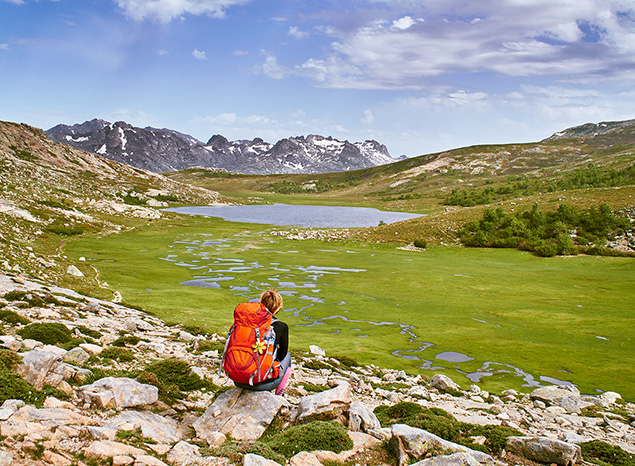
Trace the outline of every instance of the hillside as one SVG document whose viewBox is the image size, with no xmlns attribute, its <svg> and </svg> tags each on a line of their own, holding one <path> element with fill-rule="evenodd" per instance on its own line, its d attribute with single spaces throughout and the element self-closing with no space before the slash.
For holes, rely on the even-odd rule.
<svg viewBox="0 0 635 466">
<path fill-rule="evenodd" d="M 413 158 L 382 166 L 342 173 L 331 173 L 320 175 L 278 175 L 265 177 L 214 173 L 204 169 L 192 169 L 166 175 L 173 179 L 237 196 L 248 197 L 258 196 L 268 201 L 319 204 L 341 203 L 385 209 L 429 214 L 430 216 L 395 225 L 389 225 L 357 233 L 361 237 L 382 241 L 394 241 L 396 231 L 400 239 L 411 241 L 419 237 L 429 237 L 435 242 L 455 242 L 457 237 L 454 233 L 463 222 L 479 217 L 486 205 L 501 205 L 505 210 L 528 208 L 536 203 L 555 209 L 563 201 L 582 208 L 606 203 L 616 209 L 633 208 L 635 147 L 635 120 L 622 122 L 591 124 L 558 132 L 553 136 L 537 143 L 472 146 Z"/>
<path fill-rule="evenodd" d="M 43 131 L 23 124 L 0 122 L 0 241 L 3 253 L 0 269 L 23 273 L 46 279 L 67 275 L 63 257 L 55 251 L 65 237 L 89 233 L 110 234 L 132 227 L 138 221 L 149 222 L 164 216 L 156 207 L 164 207 L 174 203 L 217 204 L 226 199 L 216 192 L 179 183 L 157 174 L 118 163 L 105 158 L 50 141 Z"/>
</svg>

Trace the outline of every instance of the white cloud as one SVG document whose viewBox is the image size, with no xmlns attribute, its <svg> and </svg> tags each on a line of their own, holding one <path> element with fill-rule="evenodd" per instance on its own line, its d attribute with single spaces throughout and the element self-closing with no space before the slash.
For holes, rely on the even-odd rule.
<svg viewBox="0 0 635 466">
<path fill-rule="evenodd" d="M 466 2 L 462 0 L 431 0 L 424 2 L 409 0 L 370 0 L 383 8 L 357 10 L 344 20 L 333 13 L 332 24 L 323 24 L 319 31 L 333 38 L 330 53 L 310 57 L 286 72 L 311 77 L 320 87 L 371 89 L 424 89 L 438 76 L 457 74 L 493 73 L 497 76 L 525 77 L 544 76 L 568 79 L 573 76 L 604 80 L 612 76 L 622 76 L 635 66 L 635 3 L 628 0 L 581 0 L 574 2 L 546 0 L 502 0 L 498 2 Z"/>
<path fill-rule="evenodd" d="M 164 49 L 160 49 L 158 50 L 157 51 L 157 55 L 160 56 L 165 56 L 169 54 L 170 53 L 166 50 Z"/>
<path fill-rule="evenodd" d="M 416 22 L 412 17 L 408 16 L 405 16 L 401 18 L 392 22 L 392 27 L 397 29 L 404 30 L 408 29 L 413 26 Z"/>
<path fill-rule="evenodd" d="M 208 15 L 215 18 L 223 18 L 225 15 L 225 10 L 231 6 L 245 4 L 251 0 L 115 0 L 116 4 L 123 9 L 126 15 L 131 18 L 138 21 L 146 19 L 153 19 L 165 23 L 182 16 L 186 14 L 197 15 Z"/>
<path fill-rule="evenodd" d="M 244 56 L 249 54 L 249 51 L 243 50 L 234 50 L 232 53 L 233 55 L 238 56 Z"/>
<path fill-rule="evenodd" d="M 266 58 L 264 63 L 255 68 L 264 75 L 274 79 L 282 79 L 285 75 L 285 69 L 278 65 L 277 56 L 271 55 L 264 51 L 261 51 L 261 53 L 265 54 Z"/>
<path fill-rule="evenodd" d="M 375 120 L 374 116 L 371 110 L 370 109 L 366 109 L 364 112 L 364 116 L 362 117 L 361 122 L 367 124 L 372 124 Z"/>
<path fill-rule="evenodd" d="M 9 50 L 9 48 L 8 44 L 0 44 L 0 50 Z"/>
<path fill-rule="evenodd" d="M 296 26 L 293 26 L 289 28 L 288 35 L 289 35 L 296 38 L 301 39 L 305 38 L 309 36 L 309 33 L 302 31 Z"/>
<path fill-rule="evenodd" d="M 194 49 L 193 53 L 192 51 L 192 56 L 198 60 L 200 61 L 204 61 L 207 60 L 206 52 L 204 51 L 199 51 L 198 49 Z"/>
</svg>

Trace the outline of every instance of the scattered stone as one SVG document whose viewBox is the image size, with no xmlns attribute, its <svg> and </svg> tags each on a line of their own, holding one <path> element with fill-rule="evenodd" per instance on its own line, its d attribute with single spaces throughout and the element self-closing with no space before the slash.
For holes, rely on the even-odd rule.
<svg viewBox="0 0 635 466">
<path fill-rule="evenodd" d="M 314 345 L 310 345 L 309 348 L 310 353 L 315 355 L 322 356 L 326 357 L 326 352 L 321 348 L 318 346 Z"/>
<path fill-rule="evenodd" d="M 136 428 L 140 428 L 142 435 L 158 442 L 170 443 L 171 444 L 180 441 L 182 436 L 178 429 L 178 425 L 177 421 L 146 411 L 141 412 L 137 411 L 125 411 L 112 418 L 107 420 L 108 426 L 117 426 L 119 429 L 132 430 Z"/>
<path fill-rule="evenodd" d="M 220 395 L 216 400 L 192 426 L 199 437 L 206 440 L 212 437 L 212 433 L 220 432 L 238 440 L 254 440 L 259 438 L 273 419 L 285 402 L 283 398 L 266 391 L 256 392 L 234 388 Z"/>
<path fill-rule="evenodd" d="M 77 347 L 70 350 L 64 355 L 63 360 L 67 363 L 76 366 L 83 366 L 90 358 L 90 354 L 84 349 L 80 347 Z"/>
<path fill-rule="evenodd" d="M 243 459 L 243 466 L 280 466 L 280 464 L 276 462 L 254 454 L 246 454 Z"/>
<path fill-rule="evenodd" d="M 381 425 L 375 414 L 365 405 L 360 402 L 355 401 L 351 403 L 349 411 L 349 421 L 348 425 L 350 430 L 354 432 L 365 432 L 383 440 L 383 433 L 381 430 Z"/>
<path fill-rule="evenodd" d="M 554 463 L 561 466 L 567 466 L 577 464 L 582 461 L 581 450 L 579 446 L 554 439 L 543 437 L 509 437 L 507 443 L 507 449 L 512 452 L 524 457 L 530 460 L 545 463 Z"/>
<path fill-rule="evenodd" d="M 147 452 L 143 450 L 123 443 L 104 440 L 102 441 L 96 441 L 90 444 L 84 451 L 85 456 L 88 458 L 99 458 L 108 459 L 117 456 L 128 456 L 143 455 Z"/>
<path fill-rule="evenodd" d="M 323 466 L 319 459 L 314 453 L 308 452 L 301 452 L 290 458 L 288 462 L 288 466 Z"/>
<path fill-rule="evenodd" d="M 442 392 L 454 391 L 455 392 L 460 392 L 461 390 L 460 386 L 454 382 L 451 378 L 445 375 L 441 374 L 435 374 L 431 379 L 430 384 L 432 387 Z"/>
<path fill-rule="evenodd" d="M 98 345 L 88 343 L 84 343 L 79 345 L 79 347 L 85 351 L 90 355 L 96 355 L 100 354 L 103 350 L 103 347 Z"/>
<path fill-rule="evenodd" d="M 103 408 L 111 406 L 120 408 L 149 405 L 155 403 L 158 399 L 158 388 L 152 385 L 142 384 L 133 379 L 124 377 L 120 378 L 110 377 L 106 377 L 97 381 L 90 385 L 82 386 L 78 392 L 78 396 L 82 397 L 88 401 L 94 403 Z"/>
<path fill-rule="evenodd" d="M 76 266 L 72 265 L 69 265 L 66 271 L 67 274 L 77 277 L 84 277 L 84 275 Z"/>
<path fill-rule="evenodd" d="M 13 464 L 13 456 L 14 455 L 9 452 L 2 450 L 0 450 L 0 466 L 12 466 Z"/>
<path fill-rule="evenodd" d="M 343 382 L 333 389 L 307 396 L 302 399 L 298 407 L 291 416 L 293 422 L 299 421 L 309 416 L 327 412 L 331 413 L 332 418 L 335 419 L 348 410 L 352 401 L 351 394 L 351 386 L 347 382 Z"/>
</svg>

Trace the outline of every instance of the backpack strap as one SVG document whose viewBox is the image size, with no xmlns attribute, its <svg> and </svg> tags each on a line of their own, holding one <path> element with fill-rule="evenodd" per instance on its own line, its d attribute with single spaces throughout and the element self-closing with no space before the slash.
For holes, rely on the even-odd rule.
<svg viewBox="0 0 635 466">
<path fill-rule="evenodd" d="M 224 348 L 222 356 L 218 374 L 219 374 L 219 376 L 223 374 L 226 355 L 230 339 L 235 327 L 233 326 L 232 326 L 229 331 Z"/>
</svg>

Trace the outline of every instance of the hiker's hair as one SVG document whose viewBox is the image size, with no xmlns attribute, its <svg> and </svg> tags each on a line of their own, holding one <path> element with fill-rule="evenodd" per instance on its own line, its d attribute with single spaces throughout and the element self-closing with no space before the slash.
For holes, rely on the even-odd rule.
<svg viewBox="0 0 635 466">
<path fill-rule="evenodd" d="M 276 315 L 283 306 L 283 300 L 281 296 L 277 291 L 273 289 L 269 289 L 261 294 L 260 298 L 260 302 L 270 311 L 272 315 Z"/>
</svg>

